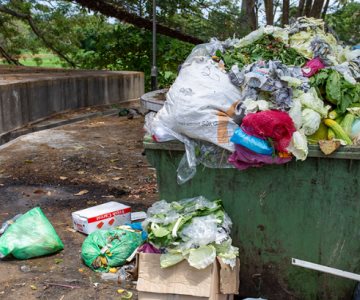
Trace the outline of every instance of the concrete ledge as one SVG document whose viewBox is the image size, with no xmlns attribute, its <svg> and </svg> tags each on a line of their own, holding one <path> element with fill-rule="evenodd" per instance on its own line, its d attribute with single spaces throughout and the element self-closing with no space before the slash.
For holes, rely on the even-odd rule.
<svg viewBox="0 0 360 300">
<path fill-rule="evenodd" d="M 0 134 L 22 127 L 30 123 L 47 117 L 53 114 L 83 107 L 123 102 L 138 98 L 144 94 L 144 74 L 139 72 L 88 71 L 55 69 L 0 67 Z"/>
</svg>

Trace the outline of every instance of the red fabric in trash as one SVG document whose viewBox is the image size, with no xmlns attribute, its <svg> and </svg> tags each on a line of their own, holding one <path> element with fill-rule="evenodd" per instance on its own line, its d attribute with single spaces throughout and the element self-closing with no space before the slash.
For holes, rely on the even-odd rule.
<svg viewBox="0 0 360 300">
<path fill-rule="evenodd" d="M 282 158 L 277 156 L 273 157 L 268 155 L 264 155 L 256 153 L 240 145 L 235 145 L 236 149 L 234 153 L 229 157 L 228 161 L 238 169 L 243 170 L 247 169 L 251 167 L 261 167 L 267 164 L 283 164 L 291 161 L 292 157 Z"/>
<path fill-rule="evenodd" d="M 310 77 L 317 73 L 320 70 L 324 68 L 325 68 L 325 66 L 321 60 L 319 57 L 312 59 L 306 63 L 302 69 L 303 76 L 308 77 Z"/>
<path fill-rule="evenodd" d="M 274 144 L 275 149 L 280 152 L 287 152 L 286 148 L 288 147 L 291 140 L 293 134 L 296 130 L 293 122 L 290 116 L 285 112 L 274 110 L 265 111 L 254 113 L 249 114 L 245 116 L 242 122 L 241 127 L 247 134 L 255 136 L 264 139 L 271 138 Z"/>
</svg>

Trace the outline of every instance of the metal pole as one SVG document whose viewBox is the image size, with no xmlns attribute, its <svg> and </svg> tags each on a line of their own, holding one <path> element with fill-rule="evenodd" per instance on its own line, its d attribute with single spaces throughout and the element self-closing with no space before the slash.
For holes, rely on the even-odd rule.
<svg viewBox="0 0 360 300">
<path fill-rule="evenodd" d="M 151 88 L 152 90 L 156 90 L 158 89 L 157 84 L 157 74 L 158 72 L 156 64 L 156 0 L 153 0 L 153 23 L 152 42 L 152 59 L 151 78 Z"/>
</svg>

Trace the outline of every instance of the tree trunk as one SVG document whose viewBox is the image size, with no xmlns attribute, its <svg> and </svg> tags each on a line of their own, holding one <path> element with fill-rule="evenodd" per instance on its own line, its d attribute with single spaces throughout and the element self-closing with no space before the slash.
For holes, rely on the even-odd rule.
<svg viewBox="0 0 360 300">
<path fill-rule="evenodd" d="M 323 9 L 322 15 L 322 19 L 325 19 L 329 4 L 330 0 L 326 0 L 325 5 Z"/>
<path fill-rule="evenodd" d="M 304 16 L 304 15 L 308 17 L 310 16 L 310 13 L 312 5 L 312 0 L 306 0 L 305 5 L 304 11 L 302 15 Z"/>
<path fill-rule="evenodd" d="M 244 4 L 246 5 L 245 10 L 245 15 L 247 16 L 249 23 L 250 29 L 253 30 L 251 31 L 256 30 L 257 26 L 256 12 L 255 9 L 255 0 L 243 0 L 247 3 Z"/>
<path fill-rule="evenodd" d="M 300 0 L 299 3 L 296 15 L 297 18 L 301 16 L 303 16 L 305 1 L 306 0 Z"/>
<path fill-rule="evenodd" d="M 282 21 L 282 26 L 284 26 L 288 24 L 289 24 L 289 0 L 283 0 L 283 4 Z"/>
<path fill-rule="evenodd" d="M 314 0 L 314 2 L 311 9 L 310 13 L 310 17 L 319 18 L 320 18 L 322 10 L 324 4 L 324 0 Z"/>
<path fill-rule="evenodd" d="M 18 66 L 22 65 L 18 60 L 10 56 L 12 55 L 8 54 L 6 50 L 0 45 L 0 55 L 4 57 L 6 61 L 10 64 L 18 65 Z"/>
<path fill-rule="evenodd" d="M 273 25 L 274 18 L 273 15 L 273 0 L 264 0 L 265 8 L 266 19 L 267 25 Z"/>
<path fill-rule="evenodd" d="M 72 0 L 82 6 L 97 12 L 99 12 L 105 16 L 117 18 L 119 20 L 133 25 L 137 27 L 152 30 L 152 21 L 148 19 L 143 18 L 129 12 L 119 5 L 114 5 L 106 2 L 102 0 Z M 204 41 L 196 37 L 191 36 L 165 26 L 157 24 L 157 33 L 167 36 L 186 42 L 196 44 L 204 43 Z"/>
</svg>

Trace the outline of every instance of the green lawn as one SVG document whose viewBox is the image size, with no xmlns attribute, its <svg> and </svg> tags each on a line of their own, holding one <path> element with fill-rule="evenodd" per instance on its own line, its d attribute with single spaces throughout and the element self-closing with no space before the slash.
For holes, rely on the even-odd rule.
<svg viewBox="0 0 360 300">
<path fill-rule="evenodd" d="M 51 53 L 47 52 L 41 52 L 35 55 L 34 55 L 30 53 L 23 53 L 20 58 L 19 61 L 22 65 L 27 66 L 41 67 L 58 68 L 63 68 L 63 67 L 59 58 L 55 55 Z M 0 64 L 7 64 L 7 63 L 4 59 L 0 59 Z"/>
<path fill-rule="evenodd" d="M 22 55 L 22 56 L 19 60 L 22 65 L 27 66 L 51 67 L 62 67 L 61 63 L 58 57 L 51 53 L 49 53 L 43 52 L 45 53 L 40 53 L 36 55 L 26 54 Z"/>
</svg>

